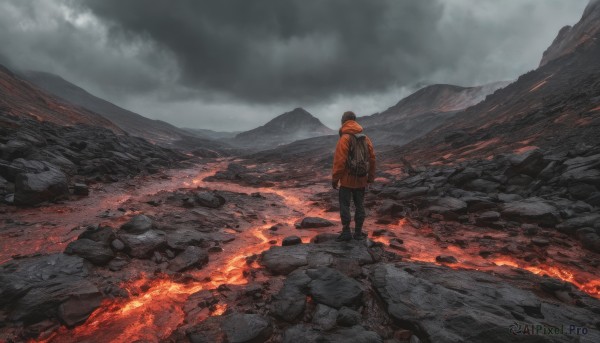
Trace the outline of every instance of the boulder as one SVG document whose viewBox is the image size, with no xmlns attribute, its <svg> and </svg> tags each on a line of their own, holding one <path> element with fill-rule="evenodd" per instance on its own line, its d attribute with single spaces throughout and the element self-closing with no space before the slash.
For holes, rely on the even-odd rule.
<svg viewBox="0 0 600 343">
<path fill-rule="evenodd" d="M 318 228 L 329 227 L 334 225 L 333 223 L 325 219 L 317 217 L 306 217 L 302 219 L 302 221 L 298 224 L 296 224 L 296 227 L 300 229 L 313 228 Z"/>
<path fill-rule="evenodd" d="M 502 217 L 508 220 L 529 223 L 537 223 L 540 225 L 550 227 L 554 226 L 559 222 L 559 218 L 558 210 L 553 206 L 547 203 L 543 199 L 537 198 L 530 198 L 523 200 L 505 204 L 503 209 L 501 212 Z"/>
<path fill-rule="evenodd" d="M 446 264 L 453 264 L 458 262 L 456 258 L 454 256 L 448 255 L 438 255 L 440 256 L 436 256 L 436 262 Z"/>
<path fill-rule="evenodd" d="M 137 234 L 119 233 L 118 238 L 125 246 L 125 250 L 130 256 L 143 259 L 151 257 L 154 251 L 163 248 L 166 244 L 166 235 L 164 232 L 156 230 L 149 230 L 141 234 Z"/>
<path fill-rule="evenodd" d="M 315 302 L 324 304 L 337 309 L 343 306 L 357 306 L 361 304 L 363 292 L 359 283 L 355 280 L 334 269 L 327 267 L 323 267 L 316 269 L 311 269 L 307 270 L 307 274 L 312 280 L 308 285 L 309 293 Z"/>
<path fill-rule="evenodd" d="M 58 169 L 51 169 L 37 173 L 26 173 L 18 174 L 15 180 L 15 188 L 14 203 L 18 205 L 34 205 L 46 201 L 54 200 L 60 198 L 65 197 L 69 195 L 68 183 L 66 175 Z"/>
<path fill-rule="evenodd" d="M 73 187 L 73 193 L 76 195 L 84 196 L 88 196 L 89 194 L 89 189 L 87 185 L 82 183 L 75 183 Z"/>
<path fill-rule="evenodd" d="M 577 230 L 581 228 L 588 227 L 593 227 L 595 223 L 600 222 L 600 214 L 596 213 L 593 213 L 585 215 L 576 217 L 568 219 L 561 223 L 556 226 L 557 230 L 564 233 L 574 235 Z"/>
<path fill-rule="evenodd" d="M 326 305 L 321 304 L 317 304 L 314 312 L 312 318 L 312 323 L 316 325 L 320 328 L 325 331 L 330 330 L 335 327 L 336 323 L 336 319 L 338 316 L 338 311 L 335 309 Z"/>
<path fill-rule="evenodd" d="M 508 170 L 510 172 L 514 174 L 523 174 L 527 175 L 531 177 L 536 177 L 550 162 L 550 160 L 546 159 L 543 154 L 541 150 L 536 149 L 527 152 L 521 155 L 517 155 L 510 158 L 509 159 L 512 165 Z"/>
<path fill-rule="evenodd" d="M 100 242 L 106 244 L 110 244 L 115 238 L 115 234 L 111 227 L 92 226 L 88 226 L 85 231 L 82 232 L 78 237 L 78 239 L 89 239 L 96 242 Z"/>
<path fill-rule="evenodd" d="M 152 219 L 144 215 L 137 215 L 120 227 L 120 230 L 130 234 L 142 234 L 155 227 Z"/>
<path fill-rule="evenodd" d="M 208 256 L 207 252 L 202 249 L 198 247 L 193 246 L 189 246 L 181 253 L 174 258 L 169 263 L 168 269 L 175 272 L 181 272 L 192 268 L 201 267 L 208 263 Z"/>
<path fill-rule="evenodd" d="M 169 248 L 176 250 L 183 250 L 190 246 L 199 246 L 208 239 L 208 234 L 200 231 L 189 229 L 179 229 L 172 231 L 166 231 L 167 239 L 167 244 Z"/>
<path fill-rule="evenodd" d="M 428 211 L 432 213 L 438 213 L 442 215 L 449 220 L 455 220 L 462 214 L 466 213 L 467 207 L 467 203 L 464 201 L 456 198 L 450 197 L 443 197 L 439 198 L 434 198 L 430 200 L 431 205 L 429 206 Z"/>
<path fill-rule="evenodd" d="M 98 242 L 85 238 L 81 238 L 68 244 L 65 250 L 65 254 L 77 255 L 93 263 L 93 264 L 101 266 L 106 264 L 115 257 L 114 253 L 107 243 Z"/>
<path fill-rule="evenodd" d="M 305 270 L 296 270 L 287 276 L 281 289 L 278 293 L 273 296 L 271 307 L 271 313 L 280 318 L 289 322 L 293 322 L 304 313 L 306 306 L 306 300 L 307 286 L 311 279 L 311 278 L 307 276 Z"/>
<path fill-rule="evenodd" d="M 196 193 L 194 197 L 195 201 L 201 206 L 212 208 L 217 208 L 222 206 L 227 201 L 221 196 L 212 192 L 206 191 L 202 191 Z"/>
<path fill-rule="evenodd" d="M 103 296 L 96 287 L 84 278 L 89 274 L 84 261 L 81 257 L 62 254 L 52 254 L 25 258 L 8 262 L 0 266 L 0 305 L 7 311 L 8 319 L 14 321 L 22 321 L 28 324 L 34 323 L 51 318 L 59 318 L 66 326 L 72 326 L 82 322 L 99 306 Z"/>
<path fill-rule="evenodd" d="M 302 242 L 301 238 L 297 236 L 288 236 L 282 240 L 282 246 L 287 246 L 301 244 Z"/>
<path fill-rule="evenodd" d="M 271 323 L 268 318 L 255 314 L 234 313 L 225 317 L 221 325 L 229 343 L 259 343 L 266 342 L 271 336 L 273 332 L 273 328 Z"/>
<path fill-rule="evenodd" d="M 336 321 L 338 325 L 342 326 L 351 327 L 360 323 L 362 317 L 360 313 L 347 307 L 342 307 L 337 313 Z"/>
</svg>

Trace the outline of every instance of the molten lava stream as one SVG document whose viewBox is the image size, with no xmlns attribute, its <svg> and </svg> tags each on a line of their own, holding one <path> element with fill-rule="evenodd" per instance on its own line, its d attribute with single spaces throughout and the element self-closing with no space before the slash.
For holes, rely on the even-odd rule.
<svg viewBox="0 0 600 343">
<path fill-rule="evenodd" d="M 210 255 L 215 258 L 203 269 L 193 272 L 194 279 L 203 281 L 190 281 L 186 283 L 178 283 L 166 275 L 161 275 L 154 279 L 143 277 L 124 285 L 131 295 L 128 299 L 107 301 L 97 310 L 90 317 L 84 324 L 70 331 L 63 327 L 51 337 L 41 342 L 130 342 L 138 340 L 153 342 L 165 339 L 178 327 L 183 323 L 185 315 L 181 308 L 190 295 L 205 289 L 214 289 L 223 284 L 230 284 L 239 285 L 248 283 L 245 272 L 251 267 L 246 264 L 246 258 L 252 255 L 260 253 L 269 247 L 269 239 L 262 233 L 269 226 L 265 226 L 245 231 L 238 240 L 245 246 L 225 250 L 221 255 Z M 211 315 L 221 315 L 226 309 L 226 304 L 219 304 Z"/>
<path fill-rule="evenodd" d="M 450 245 L 442 248 L 435 239 L 425 234 L 430 231 L 426 228 L 417 231 L 408 224 L 403 218 L 397 225 L 389 225 L 385 227 L 403 240 L 403 246 L 406 252 L 401 253 L 406 260 L 413 261 L 439 264 L 454 268 L 472 269 L 485 271 L 504 272 L 498 267 L 506 266 L 517 269 L 524 270 L 537 275 L 544 275 L 565 281 L 593 297 L 600 299 L 600 277 L 596 274 L 580 270 L 576 270 L 571 267 L 556 261 L 550 261 L 533 265 L 529 263 L 510 256 L 493 257 L 485 258 L 479 255 L 479 247 L 475 246 L 464 249 L 454 245 Z M 459 262 L 452 264 L 446 264 L 438 263 L 435 258 L 440 255 L 453 255 Z M 395 237 L 381 236 L 372 239 L 385 244 L 389 249 L 391 240 Z M 496 234 L 500 236 L 501 232 Z"/>
</svg>

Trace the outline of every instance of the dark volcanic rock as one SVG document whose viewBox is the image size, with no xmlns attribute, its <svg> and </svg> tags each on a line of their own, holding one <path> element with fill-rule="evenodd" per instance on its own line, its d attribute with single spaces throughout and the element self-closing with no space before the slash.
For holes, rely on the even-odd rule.
<svg viewBox="0 0 600 343">
<path fill-rule="evenodd" d="M 7 310 L 8 318 L 14 321 L 23 321 L 27 323 L 34 323 L 49 318 L 58 318 L 66 325 L 71 326 L 81 322 L 87 318 L 91 312 L 99 306 L 102 296 L 96 286 L 84 279 L 88 274 L 84 261 L 81 257 L 58 254 L 32 257 L 11 261 L 0 266 L 0 307 Z"/>
<path fill-rule="evenodd" d="M 119 233 L 118 238 L 124 243 L 126 250 L 130 256 L 138 258 L 149 258 L 155 250 L 159 249 L 166 245 L 166 236 L 164 232 L 156 230 L 149 230 L 141 234 L 133 234 Z"/>
<path fill-rule="evenodd" d="M 448 255 L 440 255 L 436 257 L 436 262 L 449 264 L 453 264 L 458 262 L 456 258 L 454 256 Z"/>
<path fill-rule="evenodd" d="M 121 230 L 131 234 L 140 234 L 144 233 L 149 230 L 151 230 L 154 226 L 153 220 L 144 215 L 137 215 L 129 221 L 121 226 Z"/>
<path fill-rule="evenodd" d="M 301 229 L 308 228 L 316 228 L 329 227 L 334 225 L 333 223 L 325 219 L 317 217 L 304 217 L 300 223 L 296 225 L 298 229 L 299 228 Z"/>
<path fill-rule="evenodd" d="M 76 195 L 86 196 L 89 195 L 89 189 L 87 185 L 85 184 L 79 183 L 75 183 L 73 189 L 73 193 Z"/>
<path fill-rule="evenodd" d="M 284 238 L 282 242 L 282 246 L 287 246 L 301 244 L 302 242 L 301 238 L 297 236 L 289 236 L 285 238 Z"/>
<path fill-rule="evenodd" d="M 281 290 L 273 296 L 273 301 L 271 305 L 271 313 L 280 318 L 289 322 L 292 322 L 302 315 L 306 306 L 306 300 L 307 286 L 311 279 L 304 270 L 297 270 L 288 275 Z"/>
<path fill-rule="evenodd" d="M 359 283 L 355 280 L 348 277 L 335 269 L 324 267 L 316 269 L 309 269 L 306 273 L 313 280 L 308 284 L 309 292 L 315 302 L 324 304 L 337 309 L 343 306 L 355 306 L 359 305 L 362 299 L 362 290 Z"/>
<path fill-rule="evenodd" d="M 287 329 L 284 333 L 282 343 L 302 343 L 325 342 L 362 343 L 382 343 L 383 341 L 381 337 L 375 332 L 366 330 L 360 326 L 355 326 L 351 328 L 347 328 L 328 333 L 324 333 L 320 330 L 316 330 L 304 324 L 298 324 Z"/>
<path fill-rule="evenodd" d="M 37 173 L 26 173 L 18 174 L 15 180 L 15 193 L 14 202 L 18 205 L 34 205 L 46 201 L 52 200 L 63 197 L 68 196 L 69 192 L 68 187 L 68 183 L 66 175 L 57 168 L 53 168 Z"/>
<path fill-rule="evenodd" d="M 342 244 L 338 242 L 323 242 L 325 243 L 313 244 L 315 243 L 289 246 L 273 246 L 268 250 L 262 253 L 261 262 L 269 271 L 275 274 L 281 274 L 285 275 L 302 266 L 308 266 L 315 267 L 332 265 L 336 260 L 346 256 L 357 261 L 359 265 L 373 263 L 374 260 L 365 244 L 353 244 L 355 243 Z"/>
<path fill-rule="evenodd" d="M 100 242 L 105 244 L 109 244 L 115 239 L 115 234 L 112 228 L 108 227 L 92 226 L 88 226 L 86 230 L 79 235 L 77 239 L 89 239 L 96 242 Z"/>
<path fill-rule="evenodd" d="M 84 258 L 89 261 L 96 265 L 100 265 L 101 266 L 106 264 L 115 257 L 114 253 L 110 248 L 107 243 L 97 242 L 86 238 L 82 238 L 69 243 L 65 250 L 65 254 L 77 255 Z"/>
<path fill-rule="evenodd" d="M 343 307 L 338 311 L 336 320 L 338 325 L 342 326 L 346 326 L 350 327 L 359 324 L 361 320 L 361 314 L 351 309 L 346 307 Z"/>
<path fill-rule="evenodd" d="M 229 343 L 261 343 L 266 341 L 271 337 L 273 330 L 272 325 L 268 319 L 256 314 L 251 314 L 233 313 L 233 314 L 226 316 L 222 323 L 222 327 Z"/>
<path fill-rule="evenodd" d="M 594 327 L 591 310 L 579 308 L 563 304 L 558 312 L 555 305 L 544 303 L 532 292 L 519 289 L 508 284 L 496 276 L 476 271 L 458 270 L 422 264 L 402 263 L 397 265 L 383 264 L 375 267 L 371 275 L 372 284 L 384 302 L 391 317 L 399 324 L 411 330 L 423 339 L 433 342 L 520 342 L 547 341 L 552 342 L 577 340 L 573 337 L 545 337 L 541 339 L 524 335 L 514 335 L 509 332 L 511 325 L 522 323 L 537 323 L 541 321 L 550 323 L 575 322 L 582 326 Z M 600 334 L 596 331 L 592 334 L 598 337 L 586 337 L 590 342 L 600 340 Z"/>
<path fill-rule="evenodd" d="M 168 269 L 176 272 L 181 272 L 193 268 L 197 267 L 201 267 L 208 263 L 208 256 L 207 252 L 202 249 L 198 247 L 193 246 L 189 246 L 181 253 L 174 258 L 169 263 Z"/>
<path fill-rule="evenodd" d="M 553 206 L 547 203 L 543 199 L 535 198 L 531 198 L 521 201 L 512 202 L 505 205 L 501 213 L 504 218 L 517 221 L 531 223 L 537 223 L 544 226 L 555 226 L 559 221 L 558 210 Z"/>
<path fill-rule="evenodd" d="M 225 199 L 221 196 L 212 192 L 204 191 L 195 194 L 194 198 L 197 203 L 202 206 L 212 208 L 217 208 L 225 204 Z"/>
</svg>

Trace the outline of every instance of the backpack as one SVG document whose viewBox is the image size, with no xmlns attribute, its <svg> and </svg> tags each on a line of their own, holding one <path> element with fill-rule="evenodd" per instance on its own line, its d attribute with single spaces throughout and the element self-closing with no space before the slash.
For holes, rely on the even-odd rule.
<svg viewBox="0 0 600 343">
<path fill-rule="evenodd" d="M 366 138 L 368 137 L 362 133 L 357 135 L 350 134 L 350 145 L 346 165 L 350 175 L 358 177 L 363 177 L 368 175 L 369 167 L 369 152 Z"/>
</svg>

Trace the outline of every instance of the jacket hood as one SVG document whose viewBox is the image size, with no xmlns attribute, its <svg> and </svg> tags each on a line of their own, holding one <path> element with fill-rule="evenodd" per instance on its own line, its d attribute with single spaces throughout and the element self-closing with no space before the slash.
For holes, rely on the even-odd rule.
<svg viewBox="0 0 600 343">
<path fill-rule="evenodd" d="M 356 134 L 360 133 L 364 130 L 363 129 L 356 121 L 352 120 L 348 120 L 343 124 L 339 131 L 340 136 L 343 134 Z"/>
</svg>

